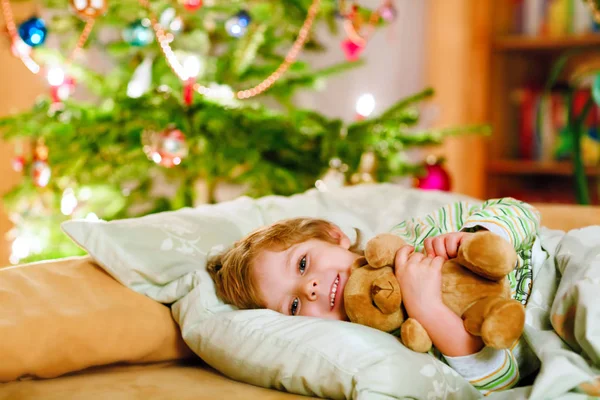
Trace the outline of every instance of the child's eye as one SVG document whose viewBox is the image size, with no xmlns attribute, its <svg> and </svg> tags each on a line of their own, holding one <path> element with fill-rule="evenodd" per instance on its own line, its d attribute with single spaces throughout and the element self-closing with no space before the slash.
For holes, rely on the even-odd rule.
<svg viewBox="0 0 600 400">
<path fill-rule="evenodd" d="M 299 264 L 299 266 L 298 267 L 301 274 L 304 274 L 306 267 L 306 256 L 304 256 L 300 259 Z"/>
<path fill-rule="evenodd" d="M 297 310 L 299 302 L 299 300 L 298 298 L 294 298 L 290 307 L 290 315 L 294 316 L 297 314 Z"/>
</svg>

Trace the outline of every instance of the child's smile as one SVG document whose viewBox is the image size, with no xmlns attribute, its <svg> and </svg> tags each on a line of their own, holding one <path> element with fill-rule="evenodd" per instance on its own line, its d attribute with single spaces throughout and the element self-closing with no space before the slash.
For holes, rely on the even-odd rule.
<svg viewBox="0 0 600 400">
<path fill-rule="evenodd" d="M 360 256 L 349 250 L 350 244 L 349 240 L 345 235 L 340 240 L 340 245 L 314 239 L 294 245 L 284 251 L 263 251 L 255 258 L 253 271 L 259 290 L 267 308 L 275 310 L 287 315 L 298 315 L 343 320 L 347 319 L 343 302 L 343 291 L 353 262 Z"/>
</svg>

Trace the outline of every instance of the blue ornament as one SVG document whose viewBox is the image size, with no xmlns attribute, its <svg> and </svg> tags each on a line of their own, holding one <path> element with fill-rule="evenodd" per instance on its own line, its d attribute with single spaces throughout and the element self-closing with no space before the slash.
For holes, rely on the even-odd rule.
<svg viewBox="0 0 600 400">
<path fill-rule="evenodd" d="M 247 11 L 242 10 L 227 20 L 225 26 L 226 30 L 230 36 L 238 38 L 242 36 L 246 33 L 248 26 L 251 22 L 251 18 Z"/>
<path fill-rule="evenodd" d="M 47 29 L 43 20 L 36 17 L 32 17 L 19 25 L 18 31 L 19 35 L 24 42 L 28 45 L 32 47 L 36 47 L 44 43 L 47 35 Z"/>
<path fill-rule="evenodd" d="M 142 47 L 152 43 L 154 39 L 154 35 L 152 30 L 150 26 L 150 22 L 147 18 L 142 20 L 138 20 L 132 23 L 124 29 L 122 36 L 125 41 L 133 46 Z"/>
<path fill-rule="evenodd" d="M 250 24 L 251 20 L 251 18 L 248 12 L 244 10 L 240 10 L 236 15 L 238 22 L 242 27 L 246 27 Z"/>
</svg>

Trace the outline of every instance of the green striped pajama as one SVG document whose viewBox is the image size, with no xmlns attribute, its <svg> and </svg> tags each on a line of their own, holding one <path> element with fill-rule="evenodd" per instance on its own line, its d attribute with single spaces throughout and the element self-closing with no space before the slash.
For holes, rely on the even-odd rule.
<svg viewBox="0 0 600 400">
<path fill-rule="evenodd" d="M 418 251 L 422 251 L 424 239 L 448 233 L 462 231 L 474 232 L 481 229 L 485 229 L 501 235 L 513 245 L 518 255 L 518 261 L 514 271 L 509 274 L 509 280 L 513 298 L 526 305 L 531 290 L 533 249 L 539 226 L 539 212 L 526 203 L 510 198 L 488 200 L 480 205 L 463 202 L 447 205 L 427 216 L 414 218 L 403 222 L 393 227 L 391 232 L 401 237 Z M 515 385 L 519 379 L 519 364 L 523 355 L 528 351 L 521 351 L 526 344 L 521 339 L 513 349 L 508 350 L 482 349 L 479 353 L 462 357 L 444 357 L 448 364 L 484 394 L 506 389 Z"/>
</svg>

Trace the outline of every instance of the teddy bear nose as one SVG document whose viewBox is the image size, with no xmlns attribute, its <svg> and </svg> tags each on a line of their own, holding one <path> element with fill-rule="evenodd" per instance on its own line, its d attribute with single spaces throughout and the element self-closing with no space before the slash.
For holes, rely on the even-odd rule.
<svg viewBox="0 0 600 400">
<path fill-rule="evenodd" d="M 376 296 L 382 289 L 377 285 L 373 285 L 371 288 L 371 294 L 372 296 Z"/>
</svg>

